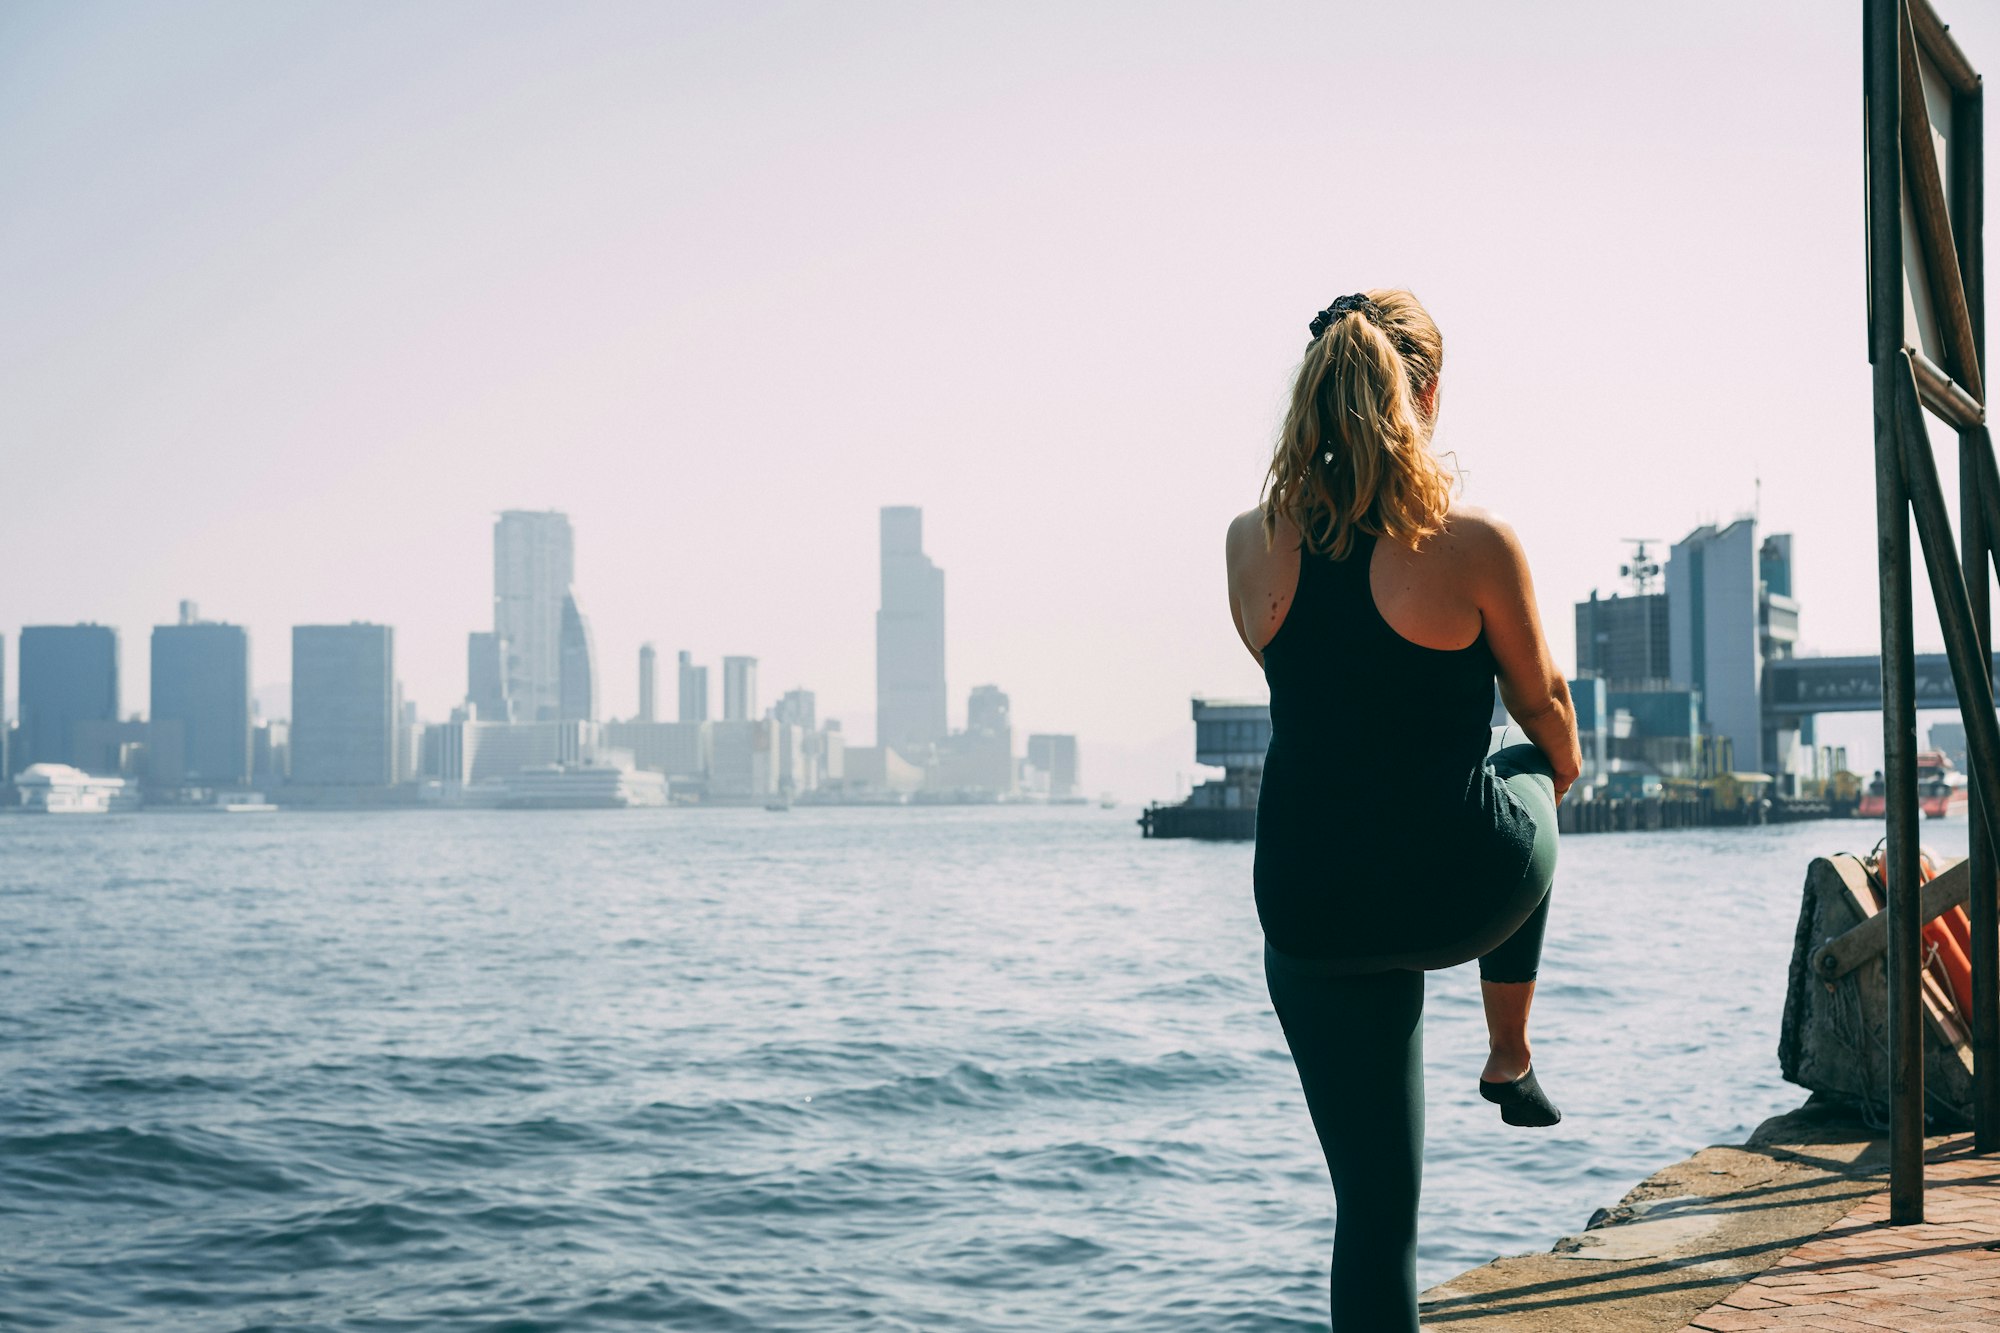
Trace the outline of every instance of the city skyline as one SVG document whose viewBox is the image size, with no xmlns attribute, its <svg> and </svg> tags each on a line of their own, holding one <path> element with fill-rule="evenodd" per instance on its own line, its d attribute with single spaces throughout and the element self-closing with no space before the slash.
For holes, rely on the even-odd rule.
<svg viewBox="0 0 2000 1333">
<path fill-rule="evenodd" d="M 583 799 L 549 765 L 582 765 L 589 798 L 663 805 L 669 800 L 926 800 L 1076 799 L 1076 737 L 1061 733 L 1062 762 L 1036 766 L 1014 750 L 1009 697 L 993 683 L 973 687 L 965 729 L 852 747 L 840 718 L 820 719 L 816 693 L 801 684 L 762 707 L 756 656 L 723 656 L 721 718 L 707 718 L 707 670 L 679 649 L 679 720 L 657 718 L 657 649 L 649 639 L 638 648 L 637 709 L 621 718 L 602 704 L 595 639 L 574 579 L 575 530 L 561 510 L 507 511 L 493 525 L 495 629 L 466 635 L 464 692 L 444 716 L 429 716 L 407 695 L 396 664 L 396 627 L 366 622 L 293 626 L 289 706 L 260 719 L 253 699 L 250 637 L 245 627 L 203 619 L 195 601 L 182 600 L 177 624 L 156 626 L 150 637 L 151 709 L 124 717 L 116 705 L 121 644 L 116 628 L 88 625 L 27 627 L 21 737 L 0 728 L 0 778 L 55 765 L 66 801 L 111 778 L 119 801 L 185 805 L 224 800 L 255 785 L 284 804 L 507 803 L 516 781 L 525 800 Z M 921 552 L 921 509 L 888 505 L 880 510 L 882 607 L 877 616 L 877 676 L 917 703 L 917 723 L 943 720 L 943 575 Z M 554 640 L 540 620 L 560 588 Z M 557 703 L 535 705 L 553 683 Z"/>
<path fill-rule="evenodd" d="M 951 680 L 1005 682 L 1019 716 L 1090 738 L 1092 780 L 1131 795 L 1168 794 L 1188 765 L 1186 697 L 1262 688 L 1221 610 L 1219 533 L 1255 493 L 1311 311 L 1356 286 L 1408 284 L 1436 313 L 1447 345 L 1438 446 L 1466 471 L 1466 498 L 1512 518 L 1529 552 L 1557 660 L 1574 661 L 1566 607 L 1606 580 L 1623 536 L 1676 533 L 1750 509 L 1797 538 L 1810 650 L 1864 654 L 1875 647 L 1869 396 L 1853 106 L 1860 24 L 1821 5 L 1548 8 L 1538 25 L 1480 5 L 1220 10 L 1107 6 L 1084 14 L 734 12 L 607 5 L 580 12 L 436 5 L 370 17 L 303 5 L 244 25 L 235 6 L 11 7 L 0 17 L 0 154 L 19 168 L 0 210 L 0 266 L 15 297 L 0 318 L 0 415 L 19 547 L 65 558 L 0 588 L 0 625 L 102 622 L 134 644 L 183 597 L 250 631 L 261 688 L 286 681 L 291 623 L 394 623 L 405 688 L 433 716 L 458 695 L 491 579 L 480 536 L 501 509 L 555 506 L 592 534 L 586 596 L 609 710 L 634 709 L 638 643 L 758 654 L 767 682 L 811 681 L 823 708 L 872 735 L 875 504 L 921 499 L 953 594 Z M 1721 311 L 1767 316 L 1789 332 L 1749 354 L 1717 336 Z M 1327 59 L 1354 107 L 1399 109 L 1395 152 L 1366 115 L 1328 115 Z M 1771 116 L 1751 135 L 1707 83 L 1763 88 Z M 1951 18 L 1969 50 L 2000 43 L 2000 13 L 1965 6 Z M 1418 50 L 1439 94 L 1413 98 L 1391 54 Z M 123 713 L 148 698 L 144 662 L 127 663 Z M 1357 177 L 1397 207 L 1354 208 Z M 1920 597 L 1918 641 L 1940 642 Z"/>
</svg>

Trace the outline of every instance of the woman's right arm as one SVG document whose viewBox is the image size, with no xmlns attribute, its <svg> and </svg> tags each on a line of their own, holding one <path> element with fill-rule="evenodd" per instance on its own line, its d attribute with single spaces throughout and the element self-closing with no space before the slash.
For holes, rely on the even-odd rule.
<svg viewBox="0 0 2000 1333">
<path fill-rule="evenodd" d="M 1544 635 L 1525 551 L 1510 524 L 1484 511 L 1468 511 L 1469 526 L 1478 534 L 1475 589 L 1487 639 L 1495 658 L 1500 694 L 1508 712 L 1549 760 L 1555 772 L 1555 794 L 1559 801 L 1580 773 L 1582 759 L 1573 706 L 1565 676 L 1555 665 Z"/>
</svg>

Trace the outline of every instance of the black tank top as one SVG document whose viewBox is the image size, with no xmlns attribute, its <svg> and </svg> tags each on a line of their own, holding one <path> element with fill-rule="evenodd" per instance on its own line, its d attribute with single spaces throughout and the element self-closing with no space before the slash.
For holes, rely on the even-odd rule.
<svg viewBox="0 0 2000 1333">
<path fill-rule="evenodd" d="M 1401 902 L 1399 884 L 1419 896 L 1424 881 L 1437 875 L 1518 877 L 1531 849 L 1532 823 L 1523 825 L 1518 803 L 1485 766 L 1494 698 L 1495 664 L 1484 634 L 1459 651 L 1426 648 L 1401 637 L 1379 613 L 1368 582 L 1376 537 L 1356 531 L 1348 556 L 1338 561 L 1301 550 L 1298 589 L 1279 629 L 1263 651 L 1273 727 L 1257 810 L 1256 900 L 1267 937 L 1278 950 L 1303 957 L 1364 956 L 1398 928 L 1398 912 L 1424 912 L 1421 896 Z"/>
<path fill-rule="evenodd" d="M 1483 631 L 1471 645 L 1459 650 L 1435 650 L 1404 639 L 1380 616 L 1368 577 L 1377 537 L 1357 531 L 1347 556 L 1339 562 L 1301 549 L 1298 585 L 1289 611 L 1262 655 L 1271 698 L 1272 745 L 1295 742 L 1316 748 L 1334 743 L 1347 754 L 1369 754 L 1373 770 L 1343 770 L 1341 776 L 1378 783 L 1385 778 L 1417 779 L 1454 774 L 1460 780 L 1481 762 L 1488 748 L 1495 676 L 1494 660 Z"/>
</svg>

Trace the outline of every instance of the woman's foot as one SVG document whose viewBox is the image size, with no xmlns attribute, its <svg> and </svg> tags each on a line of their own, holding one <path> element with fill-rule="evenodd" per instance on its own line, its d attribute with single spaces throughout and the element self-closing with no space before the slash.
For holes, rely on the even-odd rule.
<svg viewBox="0 0 2000 1333">
<path fill-rule="evenodd" d="M 1532 1069 L 1528 1069 L 1517 1078 L 1505 1081 L 1491 1081 L 1483 1077 L 1479 1080 L 1479 1090 L 1483 1098 L 1500 1106 L 1503 1121 L 1511 1126 L 1544 1127 L 1558 1124 L 1563 1116 L 1542 1091 Z"/>
</svg>

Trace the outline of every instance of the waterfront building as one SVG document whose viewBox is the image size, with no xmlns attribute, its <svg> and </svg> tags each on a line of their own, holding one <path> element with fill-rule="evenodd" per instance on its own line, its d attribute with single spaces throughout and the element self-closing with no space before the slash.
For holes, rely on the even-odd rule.
<svg viewBox="0 0 2000 1333">
<path fill-rule="evenodd" d="M 1577 669 L 1579 677 L 1594 677 L 1619 686 L 1671 680 L 1669 596 L 1665 593 L 1614 594 L 1602 599 L 1594 588 L 1588 600 L 1575 603 Z"/>
<path fill-rule="evenodd" d="M 142 783 L 158 787 L 175 785 L 175 771 L 164 766 L 178 763 L 182 748 L 183 728 L 179 721 L 146 722 L 135 716 L 129 719 L 87 720 L 73 724 L 73 749 L 79 761 L 75 766 L 99 776 L 126 778 L 135 795 Z M 156 771 L 156 756 L 162 764 Z"/>
<path fill-rule="evenodd" d="M 252 780 L 252 747 L 250 647 L 247 631 L 241 626 L 201 620 L 194 602 L 182 601 L 179 623 L 152 629 L 150 687 L 151 775 L 160 785 L 241 788 Z"/>
<path fill-rule="evenodd" d="M 779 794 L 787 797 L 809 791 L 818 785 L 811 761 L 811 748 L 808 743 L 811 733 L 794 724 L 773 717 L 769 719 L 775 768 L 775 788 Z"/>
<path fill-rule="evenodd" d="M 839 787 L 844 785 L 846 777 L 846 751 L 844 737 L 839 721 L 830 719 L 812 734 L 813 747 L 814 783 L 815 787 Z"/>
<path fill-rule="evenodd" d="M 1670 614 L 1670 652 L 1673 683 L 1699 691 L 1702 716 L 1710 735 L 1728 741 L 1737 770 L 1786 772 L 1801 733 L 1763 726 L 1762 674 L 1765 661 L 1790 655 L 1798 638 L 1798 605 L 1789 593 L 1793 571 L 1790 536 L 1782 533 L 1758 542 L 1754 518 L 1742 518 L 1725 526 L 1703 525 L 1675 545 L 1666 571 Z M 1761 566 L 1768 557 L 1781 587 L 1773 589 Z"/>
<path fill-rule="evenodd" d="M 1079 774 L 1077 740 L 1073 734 L 1031 733 L 1027 738 L 1026 760 L 1042 776 L 1049 799 L 1057 801 L 1069 799 L 1078 795 Z"/>
<path fill-rule="evenodd" d="M 380 787 L 393 784 L 397 770 L 397 709 L 392 627 L 357 622 L 346 625 L 296 626 L 293 631 L 291 746 L 291 783 L 300 786 Z"/>
<path fill-rule="evenodd" d="M 90 624 L 64 626 L 32 626 L 22 629 L 19 640 L 19 700 L 21 743 L 13 761 L 22 768 L 41 763 L 68 765 L 96 773 L 106 767 L 104 754 L 80 752 L 76 735 L 79 724 L 92 722 L 115 723 L 119 717 L 120 692 L 118 635 L 114 628 Z"/>
<path fill-rule="evenodd" d="M 922 509 L 911 506 L 884 507 L 880 514 L 880 606 L 876 619 L 877 744 L 894 747 L 907 758 L 919 759 L 947 735 L 943 573 L 922 550 Z"/>
<path fill-rule="evenodd" d="M 652 722 L 607 723 L 603 728 L 604 744 L 631 753 L 635 767 L 664 774 L 680 785 L 704 783 L 709 773 L 711 749 L 710 722 Z"/>
<path fill-rule="evenodd" d="M 1762 666 L 1773 661 L 1793 657 L 1799 635 L 1799 605 L 1792 593 L 1792 535 L 1775 533 L 1765 538 L 1759 549 L 1759 609 L 1760 707 Z M 1767 719 L 1762 735 L 1762 769 L 1780 776 L 1790 794 L 1789 776 L 1798 773 L 1809 775 L 1818 758 L 1812 717 L 1807 716 L 1783 727 Z"/>
<path fill-rule="evenodd" d="M 782 695 L 772 709 L 772 716 L 778 720 L 801 728 L 810 733 L 816 728 L 816 697 L 812 691 L 796 687 Z"/>
<path fill-rule="evenodd" d="M 573 592 L 567 592 L 563 598 L 560 650 L 560 693 L 558 719 L 567 722 L 595 722 L 598 691 L 594 646 L 589 624 L 580 609 Z"/>
<path fill-rule="evenodd" d="M 13 730 L 10 724 L 7 703 L 6 641 L 4 634 L 0 634 L 0 786 L 4 786 L 14 771 L 10 759 Z"/>
<path fill-rule="evenodd" d="M 1196 731 L 1196 763 L 1224 769 L 1224 777 L 1196 785 L 1187 804 L 1196 808 L 1222 808 L 1254 811 L 1261 787 L 1261 774 L 1271 735 L 1269 703 L 1196 697 L 1191 704 Z"/>
<path fill-rule="evenodd" d="M 744 656 L 725 656 L 723 660 L 724 684 L 723 721 L 749 721 L 757 718 L 757 658 Z"/>
<path fill-rule="evenodd" d="M 468 682 L 466 700 L 472 716 L 480 721 L 497 722 L 514 720 L 512 706 L 508 693 L 507 643 L 498 633 L 474 631 L 468 637 Z"/>
<path fill-rule="evenodd" d="M 779 724 L 769 719 L 726 719 L 711 725 L 711 764 L 708 782 L 708 794 L 711 799 L 763 799 L 777 795 L 779 758 L 777 736 Z"/>
<path fill-rule="evenodd" d="M 706 666 L 697 666 L 692 663 L 690 652 L 683 650 L 678 653 L 677 714 L 679 721 L 685 723 L 707 722 L 709 718 L 709 699 L 708 670 Z"/>
<path fill-rule="evenodd" d="M 1746 769 L 1761 769 L 1761 717 L 1757 546 L 1754 521 L 1745 517 L 1721 528 L 1705 524 L 1674 545 L 1667 572 L 1671 622 L 1670 641 L 1673 680 L 1701 691 L 1704 718 L 1713 733 L 1730 739 L 1737 764 Z"/>
<path fill-rule="evenodd" d="M 289 782 L 289 723 L 285 720 L 267 720 L 256 725 L 253 735 L 252 779 L 254 784 L 265 790 Z"/>
<path fill-rule="evenodd" d="M 588 762 L 602 750 L 602 728 L 590 723 L 554 721 L 489 723 L 461 718 L 422 729 L 420 776 L 452 788 L 503 778 L 524 768 Z"/>
<path fill-rule="evenodd" d="M 877 745 L 866 747 L 845 747 L 843 754 L 844 786 L 852 790 L 883 793 L 906 794 L 918 791 L 924 786 L 925 771 L 904 759 L 892 746 Z"/>
<path fill-rule="evenodd" d="M 1700 777 L 1704 754 L 1716 748 L 1704 745 L 1700 691 L 1670 684 L 1655 687 L 1606 691 L 1607 729 L 1607 757 L 1612 765 L 1672 777 Z"/>
<path fill-rule="evenodd" d="M 415 703 L 404 699 L 402 685 L 399 680 L 395 686 L 396 745 L 395 782 L 399 784 L 416 782 L 421 772 L 422 739 L 424 727 L 419 719 Z"/>
<path fill-rule="evenodd" d="M 641 645 L 639 652 L 639 692 L 637 721 L 644 723 L 656 722 L 657 655 L 654 646 L 649 642 Z"/>
<path fill-rule="evenodd" d="M 1635 551 L 1619 570 L 1627 586 L 1602 599 L 1594 588 L 1587 600 L 1575 604 L 1577 676 L 1604 679 L 1614 688 L 1667 682 L 1671 677 L 1670 629 L 1671 617 L 1667 594 L 1655 590 L 1662 572 L 1644 540 L 1634 540 Z"/>
<path fill-rule="evenodd" d="M 1011 793 L 1014 786 L 1014 763 L 1011 740 L 1010 701 L 996 685 L 977 686 L 969 695 L 966 731 L 954 734 L 936 750 L 936 758 L 927 777 L 926 786 L 940 791 L 983 792 L 1003 796 Z"/>
<path fill-rule="evenodd" d="M 1608 744 L 1612 727 L 1606 683 L 1602 678 L 1583 676 L 1568 682 L 1580 746 L 1582 767 L 1578 782 L 1587 785 L 1608 771 Z"/>
<path fill-rule="evenodd" d="M 500 514 L 494 526 L 495 634 L 507 644 L 507 694 L 513 702 L 515 716 L 524 721 L 556 720 L 562 716 L 562 640 L 564 605 L 574 581 L 573 533 L 567 516 L 559 512 L 510 510 Z"/>
</svg>

